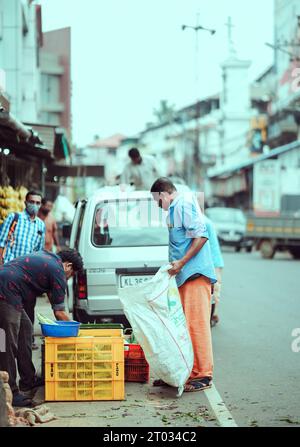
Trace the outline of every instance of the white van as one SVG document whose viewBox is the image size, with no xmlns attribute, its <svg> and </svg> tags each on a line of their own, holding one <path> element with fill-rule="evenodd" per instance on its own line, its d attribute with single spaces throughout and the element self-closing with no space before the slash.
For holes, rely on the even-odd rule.
<svg viewBox="0 0 300 447">
<path fill-rule="evenodd" d="M 118 288 L 146 281 L 154 275 L 160 267 L 168 261 L 168 230 L 166 224 L 166 215 L 153 200 L 151 194 L 145 191 L 121 192 L 119 187 L 101 189 L 88 199 L 77 201 L 76 210 L 71 230 L 70 247 L 78 250 L 82 256 L 85 270 L 83 275 L 79 275 L 69 282 L 68 299 L 69 309 L 73 314 L 73 318 L 83 323 L 92 322 L 100 322 L 127 323 L 118 295 Z"/>
</svg>

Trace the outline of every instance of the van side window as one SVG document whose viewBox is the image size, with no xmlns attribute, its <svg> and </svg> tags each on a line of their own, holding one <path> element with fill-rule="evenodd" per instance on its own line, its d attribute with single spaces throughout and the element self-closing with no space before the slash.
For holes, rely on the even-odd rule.
<svg viewBox="0 0 300 447">
<path fill-rule="evenodd" d="M 108 203 L 104 202 L 97 207 L 95 214 L 94 224 L 93 231 L 93 237 L 94 243 L 98 246 L 108 246 L 112 244 L 112 239 L 110 236 L 109 230 L 108 213 L 109 213 L 108 208 L 109 207 Z"/>
</svg>

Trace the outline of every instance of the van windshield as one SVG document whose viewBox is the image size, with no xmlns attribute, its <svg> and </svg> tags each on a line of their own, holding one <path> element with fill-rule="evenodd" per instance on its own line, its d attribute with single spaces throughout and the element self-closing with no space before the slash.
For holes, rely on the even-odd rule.
<svg viewBox="0 0 300 447">
<path fill-rule="evenodd" d="M 166 223 L 166 213 L 161 209 L 157 205 L 154 201 L 150 199 L 124 199 L 100 202 L 96 206 L 92 231 L 92 238 L 93 244 L 99 247 L 105 246 L 118 247 L 162 246 L 168 244 L 168 231 Z"/>
</svg>

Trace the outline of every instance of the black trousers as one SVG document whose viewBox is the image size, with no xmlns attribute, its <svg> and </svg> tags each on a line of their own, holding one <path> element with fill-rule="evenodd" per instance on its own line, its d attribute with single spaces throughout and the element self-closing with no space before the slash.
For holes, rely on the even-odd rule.
<svg viewBox="0 0 300 447">
<path fill-rule="evenodd" d="M 32 361 L 32 342 L 33 326 L 24 309 L 20 312 L 16 310 L 13 306 L 4 301 L 0 301 L 0 329 L 2 329 L 1 333 L 5 332 L 5 352 L 0 352 L 0 370 L 8 372 L 9 376 L 9 384 L 13 393 L 14 394 L 18 393 L 19 389 L 16 382 L 17 378 L 16 360 L 20 379 L 20 385 L 29 388 L 34 381 L 36 375 L 36 371 Z"/>
<path fill-rule="evenodd" d="M 35 310 L 36 302 L 37 298 L 35 296 L 35 299 L 24 304 L 24 309 L 28 316 L 34 328 L 35 314 Z M 34 344 L 34 332 L 32 335 L 32 341 Z"/>
</svg>

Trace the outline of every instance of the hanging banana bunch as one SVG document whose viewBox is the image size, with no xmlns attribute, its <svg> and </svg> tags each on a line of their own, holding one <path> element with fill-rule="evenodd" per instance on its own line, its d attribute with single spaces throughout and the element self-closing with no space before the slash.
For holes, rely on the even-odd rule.
<svg viewBox="0 0 300 447">
<path fill-rule="evenodd" d="M 10 186 L 0 186 L 0 226 L 9 214 L 15 212 L 22 212 L 25 207 L 24 203 L 26 195 L 28 191 L 24 186 L 18 187 L 20 188 L 15 189 Z"/>
</svg>

